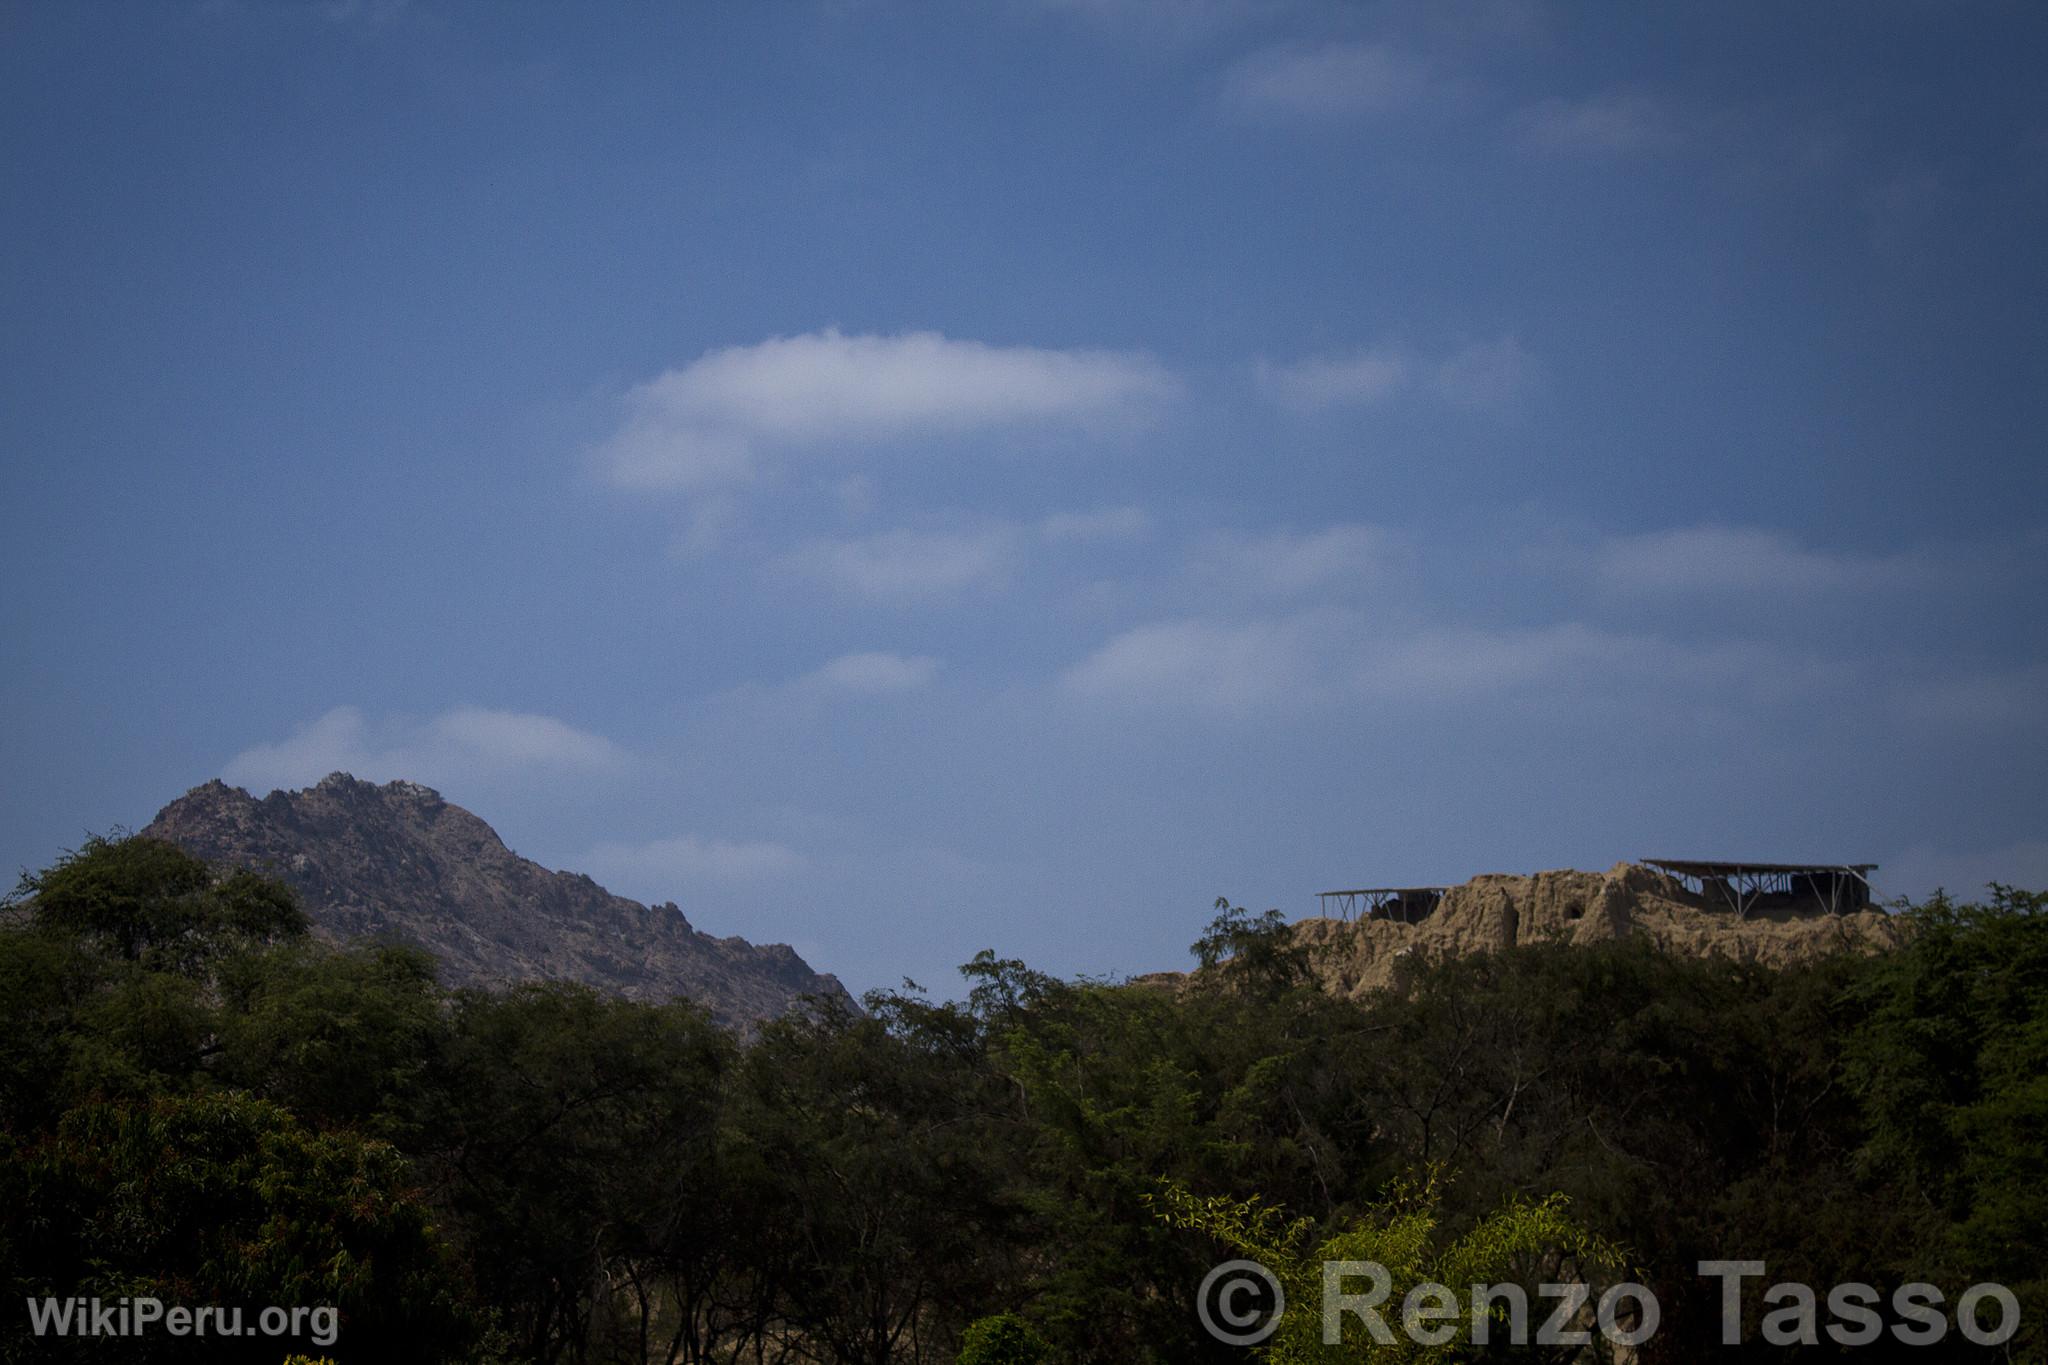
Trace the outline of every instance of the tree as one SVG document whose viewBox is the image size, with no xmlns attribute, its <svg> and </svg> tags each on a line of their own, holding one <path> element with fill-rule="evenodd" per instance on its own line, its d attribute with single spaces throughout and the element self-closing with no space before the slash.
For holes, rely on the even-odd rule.
<svg viewBox="0 0 2048 1365">
<path fill-rule="evenodd" d="M 1051 1357 L 1051 1346 L 1029 1322 L 1013 1313 L 1003 1313 L 979 1319 L 970 1325 L 963 1334 L 957 1365 L 1042 1365 Z"/>
<path fill-rule="evenodd" d="M 0 1129 L 26 1133 L 43 1128 L 60 1112 L 80 1033 L 75 1024 L 80 1004 L 97 996 L 109 973 L 110 963 L 74 937 L 30 924 L 0 926 Z"/>
<path fill-rule="evenodd" d="M 1019 1276 L 1013 1252 L 1024 1214 L 1011 1188 L 1017 1133 L 1001 1083 L 987 1067 L 978 1022 L 967 1012 L 905 993 L 869 994 L 865 1016 L 833 1008 L 768 1024 L 745 1058 L 734 1097 L 732 1162 L 736 1182 L 754 1193 L 755 1267 L 775 1289 L 770 1326 L 800 1333 L 830 1360 L 862 1365 L 943 1359 L 974 1308 L 994 1302 Z"/>
<path fill-rule="evenodd" d="M 1258 1348 L 1261 1358 L 1275 1365 L 1303 1365 L 1321 1361 L 1446 1362 L 1461 1358 L 1472 1343 L 1471 1286 L 1505 1283 L 1528 1287 L 1536 1280 L 1583 1280 L 1596 1270 L 1623 1271 L 1628 1260 L 1619 1248 L 1570 1217 L 1567 1197 L 1554 1193 L 1538 1200 L 1513 1196 L 1460 1236 L 1446 1240 L 1439 1235 L 1443 1182 L 1439 1168 L 1429 1168 L 1419 1180 L 1398 1180 L 1384 1199 L 1327 1236 L 1316 1237 L 1313 1219 L 1292 1219 L 1260 1198 L 1198 1197 L 1176 1182 L 1164 1181 L 1154 1203 L 1158 1216 L 1172 1226 L 1206 1232 L 1277 1276 L 1288 1306 L 1272 1336 Z M 1333 1346 L 1323 1342 L 1324 1264 L 1334 1262 L 1371 1263 L 1386 1269 L 1392 1285 L 1384 1301 L 1391 1342 L 1375 1342 L 1355 1315 L 1342 1317 L 1342 1340 Z M 1450 1288 L 1461 1311 L 1451 1320 L 1433 1324 L 1442 1339 L 1426 1343 L 1413 1328 L 1433 1326 L 1406 1312 L 1410 1293 L 1422 1285 Z M 1507 1321 L 1507 1308 L 1495 1306 L 1488 1315 L 1493 1322 Z"/>
<path fill-rule="evenodd" d="M 473 1359 L 486 1342 L 483 1324 L 468 1303 L 462 1275 L 437 1237 L 406 1160 L 395 1149 L 344 1130 L 312 1133 L 278 1105 L 227 1093 L 135 1102 L 88 1102 L 67 1114 L 52 1135 L 18 1145 L 0 1165 L 0 1277 L 11 1305 L 29 1298 L 150 1296 L 170 1305 L 241 1305 L 247 1318 L 265 1307 L 334 1308 L 344 1359 L 432 1363 Z M 287 1339 L 158 1336 L 109 1343 L 123 1360 L 274 1363 Z M 0 1359 L 77 1359 L 78 1340 L 32 1336 L 22 1312 L 0 1315 Z"/>
<path fill-rule="evenodd" d="M 552 983 L 457 995 L 449 1035 L 411 1125 L 455 1215 L 481 1287 L 491 1302 L 501 1305 L 524 1359 L 582 1361 L 598 1356 L 663 1359 L 659 1320 L 675 1307 L 657 1288 L 661 1277 L 696 1255 L 724 1256 L 715 1155 L 722 1086 L 734 1045 L 700 1010 L 682 1002 L 654 1006 L 604 997 L 583 986 Z"/>
<path fill-rule="evenodd" d="M 264 952 L 230 958 L 219 970 L 217 1040 L 212 1069 L 214 1080 L 284 1103 L 302 1119 L 317 1126 L 348 1124 L 409 1144 L 419 1135 L 410 1128 L 447 1034 L 445 998 L 436 981 L 433 958 L 418 948 L 388 944 L 343 948 L 297 940 Z"/>
<path fill-rule="evenodd" d="M 188 975 L 202 972 L 232 948 L 304 936 L 310 924 L 283 883 L 244 869 L 220 873 L 169 842 L 141 836 L 111 838 L 95 835 L 40 874 L 24 874 L 9 902 L 27 907 L 36 925 L 100 940 L 125 959 Z"/>
<path fill-rule="evenodd" d="M 1190 949 L 1202 970 L 1214 974 L 1242 990 L 1269 998 L 1311 981 L 1311 965 L 1306 950 L 1295 942 L 1291 927 L 1281 911 L 1272 908 L 1255 917 L 1242 907 L 1232 907 L 1227 897 L 1219 896 L 1214 903 L 1217 915 Z"/>
<path fill-rule="evenodd" d="M 1903 1276 L 1999 1281 L 2018 1294 L 2022 1308 L 2022 1346 L 2039 1349 L 2048 1315 L 2048 1149 L 2041 1136 L 2048 1131 L 2048 896 L 1994 884 L 1988 904 L 1958 904 L 1942 893 L 1906 912 L 1914 931 L 1906 946 L 1876 963 L 1849 995 L 1862 1016 L 1847 1048 L 1845 1075 L 1862 1108 L 1867 1136 L 1857 1154 L 1861 1169 L 1904 1190 L 1921 1235 L 1909 1258 L 1889 1267 Z"/>
</svg>

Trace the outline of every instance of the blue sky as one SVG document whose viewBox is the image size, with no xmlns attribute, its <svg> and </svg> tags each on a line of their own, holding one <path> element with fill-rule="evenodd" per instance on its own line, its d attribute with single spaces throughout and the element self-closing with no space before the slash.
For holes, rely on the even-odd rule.
<svg viewBox="0 0 2048 1365">
<path fill-rule="evenodd" d="M 2048 250 L 2048 15 L 2034 5 L 1883 3 L 1669 7 L 1192 0 L 601 6 L 218 2 L 177 5 L 11 4 L 0 10 L 0 499 L 2 855 L 30 867 L 217 774 L 260 793 L 335 770 L 424 781 L 493 822 L 516 850 L 646 900 L 675 899 L 703 929 L 789 943 L 859 989 L 911 976 L 938 990 L 983 946 L 1067 974 L 1177 967 L 1217 896 L 1307 914 L 1319 889 L 1668 856 L 1878 860 L 1883 893 L 2048 880 Z"/>
</svg>

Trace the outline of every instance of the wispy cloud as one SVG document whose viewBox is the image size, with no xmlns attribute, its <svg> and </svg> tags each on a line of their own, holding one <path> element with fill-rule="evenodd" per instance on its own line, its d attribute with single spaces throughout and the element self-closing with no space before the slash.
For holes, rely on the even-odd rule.
<svg viewBox="0 0 2048 1365">
<path fill-rule="evenodd" d="M 1394 626 L 1353 611 L 1324 608 L 1248 620 L 1190 619 L 1155 623 L 1120 633 L 1065 672 L 1059 683 L 1071 695 L 1133 709 L 1172 711 L 1193 709 L 1248 714 L 1330 703 L 1408 708 L 1494 706 L 1505 698 L 1537 702 L 1557 713 L 1630 695 L 1662 708 L 1722 704 L 1738 691 L 1756 705 L 1823 688 L 1839 671 L 1763 642 L 1696 642 L 1608 629 L 1577 621 L 1535 626 Z"/>
<path fill-rule="evenodd" d="M 1197 577 L 1217 589 L 1273 596 L 1297 596 L 1324 591 L 1353 589 L 1379 579 L 1399 552 L 1396 538 L 1380 527 L 1358 524 L 1332 526 L 1309 532 L 1277 531 L 1263 533 L 1223 532 L 1213 533 L 1194 552 L 1190 566 Z"/>
<path fill-rule="evenodd" d="M 846 335 L 834 329 L 714 351 L 628 391 L 617 430 L 597 450 L 598 461 L 612 479 L 628 487 L 694 490 L 742 484 L 756 476 L 763 458 L 1049 423 L 1098 424 L 1139 420 L 1176 392 L 1177 382 L 1156 360 L 1136 352 L 990 345 L 925 331 L 895 335 Z"/>
<path fill-rule="evenodd" d="M 454 787 L 530 774 L 600 774 L 619 770 L 626 762 L 625 752 L 607 739 L 548 716 L 472 707 L 457 707 L 425 720 L 396 719 L 374 724 L 355 706 L 338 706 L 299 728 L 283 740 L 251 747 L 228 761 L 222 773 L 226 781 L 255 790 L 305 786 L 334 771 L 345 771 L 365 780 L 386 781 L 401 778 Z"/>
<path fill-rule="evenodd" d="M 940 663 L 931 656 L 905 656 L 887 652 L 871 651 L 846 654 L 833 659 L 801 681 L 801 685 L 814 689 L 875 695 L 907 692 L 927 687 L 934 679 Z"/>
<path fill-rule="evenodd" d="M 1323 119 L 1389 112 L 1416 104 L 1433 90 L 1436 78 L 1422 58 L 1404 49 L 1381 43 L 1338 41 L 1319 44 L 1285 43 L 1251 54 L 1232 67 L 1225 76 L 1224 98 L 1228 105 L 1248 114 Z"/>
<path fill-rule="evenodd" d="M 1073 555 L 1110 542 L 1140 540 L 1150 532 L 1151 517 L 1142 507 L 1115 507 L 1050 513 L 1034 522 L 986 518 L 942 518 L 937 526 L 899 528 L 848 537 L 818 537 L 803 542 L 770 561 L 771 576 L 803 581 L 839 595 L 887 604 L 925 603 L 1007 586 L 1031 560 L 1059 554 Z"/>
<path fill-rule="evenodd" d="M 1474 407 L 1500 407 L 1511 403 L 1525 395 L 1536 380 L 1537 370 L 1533 357 L 1511 335 L 1491 342 L 1473 344 L 1441 360 L 1429 372 L 1429 380 L 1435 394 L 1448 401 Z"/>
<path fill-rule="evenodd" d="M 1426 702 L 1545 693 L 1591 695 L 1624 691 L 1655 694 L 1668 702 L 1684 695 L 1754 683 L 1777 690 L 1810 679 L 1811 669 L 1772 646 L 1751 642 L 1691 642 L 1572 621 L 1545 625 L 1437 627 L 1361 642 L 1353 681 L 1363 691 L 1379 698 Z"/>
<path fill-rule="evenodd" d="M 1418 395 L 1471 407 L 1502 407 L 1528 393 L 1538 375 L 1535 360 L 1513 335 L 1471 345 L 1449 354 L 1431 357 L 1390 345 L 1308 357 L 1285 363 L 1258 361 L 1254 373 L 1261 392 L 1282 406 L 1302 413 L 1336 407 L 1380 405 L 1403 395 Z"/>
<path fill-rule="evenodd" d="M 1725 593 L 1795 593 L 1894 586 L 1925 576 L 1928 566 L 1903 554 L 1884 557 L 1810 549 L 1782 532 L 1752 527 L 1711 525 L 1613 537 L 1596 550 L 1596 570 L 1600 584 L 1610 592 L 1627 595 Z"/>
<path fill-rule="evenodd" d="M 1341 405 L 1364 405 L 1380 402 L 1407 388 L 1412 378 L 1413 363 L 1407 355 L 1385 347 L 1334 355 L 1314 356 L 1283 365 L 1260 360 L 1256 370 L 1259 387 L 1270 397 L 1288 407 L 1301 411 Z"/>
<path fill-rule="evenodd" d="M 1129 506 L 1085 511 L 1066 511 L 1045 516 L 1038 524 L 1039 533 L 1047 540 L 1054 542 L 1094 542 L 1137 539 L 1147 534 L 1151 525 L 1150 515 L 1142 508 Z"/>
<path fill-rule="evenodd" d="M 774 570 L 783 576 L 801 579 L 834 592 L 880 602 L 915 602 L 954 596 L 969 590 L 999 585 L 1008 580 L 1018 565 L 1021 549 L 1018 529 L 1005 523 L 959 530 L 892 530 L 854 538 L 821 538 L 804 543 L 775 561 Z"/>
<path fill-rule="evenodd" d="M 1517 131 L 1526 145 L 1538 151 L 1557 154 L 1623 154 L 1655 150 L 1674 145 L 1679 139 L 1677 122 L 1669 110 L 1658 101 L 1641 92 L 1613 92 L 1579 99 L 1549 98 L 1526 108 L 1517 121 Z"/>
<path fill-rule="evenodd" d="M 730 492 L 707 492 L 691 500 L 679 529 L 670 542 L 670 555 L 679 560 L 702 559 L 723 548 L 744 524 L 745 514 L 741 500 Z"/>
<path fill-rule="evenodd" d="M 1312 699 L 1324 677 L 1319 636 L 1330 628 L 1332 612 L 1317 612 L 1282 618 L 1245 621 L 1189 619 L 1150 624 L 1120 633 L 1061 675 L 1060 686 L 1068 694 L 1088 700 L 1148 709 L 1245 713 Z"/>
</svg>

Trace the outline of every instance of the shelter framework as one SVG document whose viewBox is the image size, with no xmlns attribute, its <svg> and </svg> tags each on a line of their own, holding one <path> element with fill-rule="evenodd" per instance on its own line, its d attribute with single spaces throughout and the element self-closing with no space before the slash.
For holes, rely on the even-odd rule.
<svg viewBox="0 0 2048 1365">
<path fill-rule="evenodd" d="M 1723 902 L 1742 919 L 1766 900 L 1816 903 L 1833 915 L 1867 908 L 1872 902 L 1869 874 L 1877 869 L 1878 864 L 1803 864 L 1661 859 L 1642 859 L 1643 864 L 1668 873 L 1706 900 Z"/>
<path fill-rule="evenodd" d="M 1374 888 L 1328 891 L 1317 893 L 1323 917 L 1350 920 L 1362 918 L 1388 919 L 1404 923 L 1414 923 L 1426 918 L 1438 907 L 1448 887 L 1407 887 L 1403 888 Z"/>
</svg>

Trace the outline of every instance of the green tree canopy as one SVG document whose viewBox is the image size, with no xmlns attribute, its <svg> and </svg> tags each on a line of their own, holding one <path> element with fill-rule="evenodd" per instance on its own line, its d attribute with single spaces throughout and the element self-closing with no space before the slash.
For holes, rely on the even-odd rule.
<svg viewBox="0 0 2048 1365">
<path fill-rule="evenodd" d="M 0 1275 L 11 1311 L 0 1316 L 0 1357 L 13 1361 L 77 1359 L 80 1341 L 32 1337 L 19 1307 L 27 1296 L 154 1296 L 167 1304 L 243 1306 L 250 1320 L 262 1306 L 335 1307 L 339 1314 L 339 1341 L 328 1353 L 345 1362 L 442 1362 L 468 1359 L 485 1339 L 480 1321 L 468 1307 L 461 1274 L 436 1232 L 407 1160 L 393 1148 L 346 1131 L 312 1133 L 277 1105 L 233 1093 L 91 1104 L 72 1109 L 53 1134 L 15 1149 L 0 1170 Z M 281 1339 L 180 1338 L 159 1334 L 142 1341 L 108 1341 L 109 1359 L 173 1362 L 274 1362 L 289 1344 Z"/>
<path fill-rule="evenodd" d="M 203 968 L 234 947 L 303 936 L 309 926 L 290 889 L 278 881 L 245 869 L 220 873 L 169 842 L 141 836 L 114 838 L 95 835 L 40 874 L 24 874 L 10 900 L 26 906 L 37 926 L 91 936 L 111 946 L 121 957 L 187 973 Z"/>
</svg>

